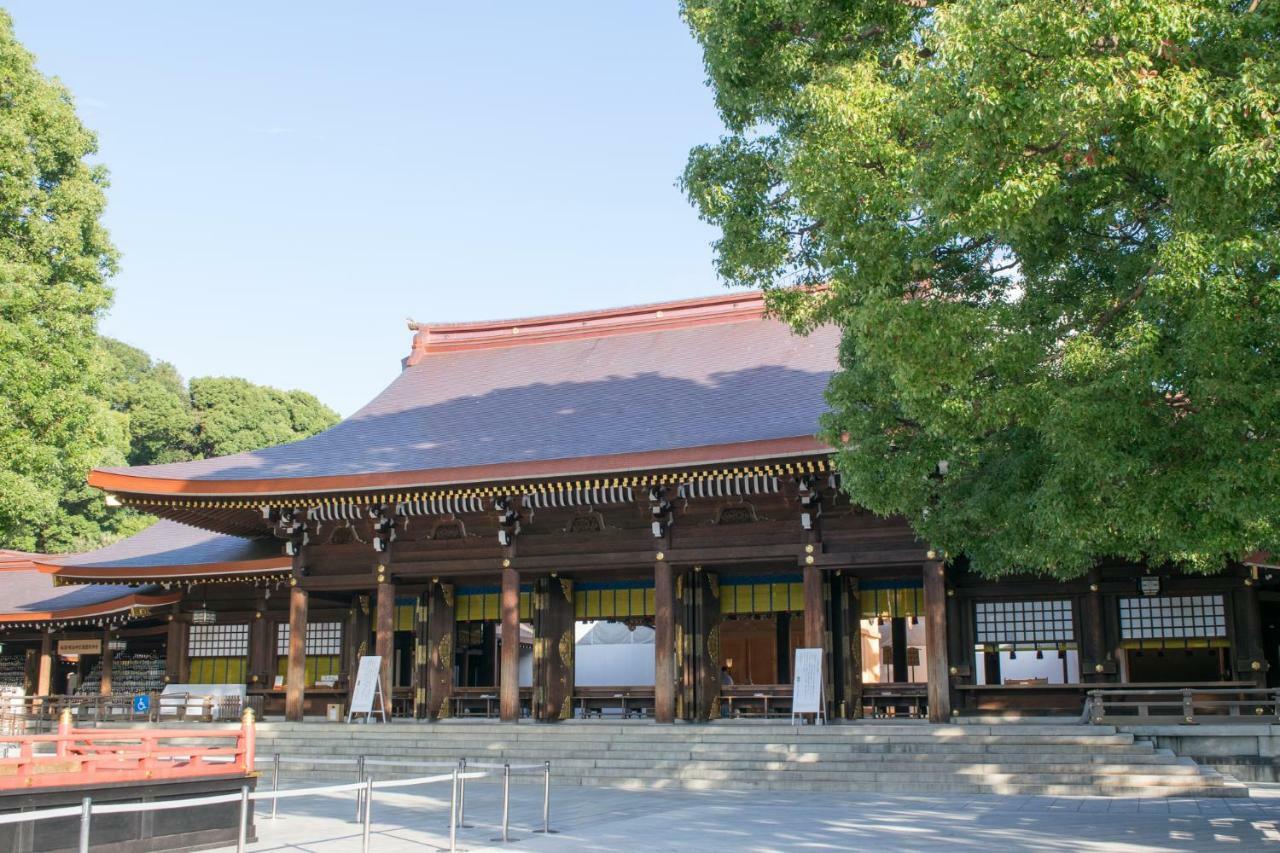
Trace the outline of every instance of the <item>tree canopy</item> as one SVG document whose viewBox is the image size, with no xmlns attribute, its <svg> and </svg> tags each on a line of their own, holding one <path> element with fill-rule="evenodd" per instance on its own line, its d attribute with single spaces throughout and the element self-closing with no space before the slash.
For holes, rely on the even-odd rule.
<svg viewBox="0 0 1280 853">
<path fill-rule="evenodd" d="M 114 425 L 97 395 L 93 357 L 97 318 L 112 299 L 106 280 L 114 268 L 117 254 L 99 220 L 105 205 L 106 171 L 88 160 L 96 151 L 96 138 L 77 119 L 68 91 L 36 70 L 33 57 L 15 40 L 10 18 L 0 11 L 0 541 L 21 548 L 73 545 L 94 528 L 104 512 L 101 499 L 85 489 L 84 472 L 95 465 L 119 462 Z"/>
<path fill-rule="evenodd" d="M 768 288 L 772 309 L 802 329 L 833 321 L 844 329 L 840 371 L 831 383 L 825 432 L 849 495 L 875 512 L 905 515 L 922 538 L 992 575 L 1017 570 L 1075 576 L 1105 557 L 1142 560 L 1210 571 L 1250 550 L 1280 546 L 1280 149 L 1280 3 L 1268 1 L 1111 0 L 1105 3 L 896 0 L 683 0 L 683 13 L 699 43 L 728 135 L 692 152 L 682 183 L 703 217 L 723 230 L 715 247 L 718 272 L 731 283 Z"/>
<path fill-rule="evenodd" d="M 97 323 L 113 297 L 107 281 L 116 268 L 116 252 L 101 224 L 107 181 L 105 168 L 89 160 L 96 151 L 95 137 L 77 119 L 69 92 L 37 71 L 34 58 L 15 39 L 10 18 L 0 11 L 0 547 L 53 552 L 95 547 L 147 524 L 149 518 L 130 510 L 108 510 L 103 495 L 85 484 L 88 470 L 98 466 L 151 464 L 236 452 L 302 438 L 335 424 L 339 416 L 308 393 L 260 387 L 241 379 L 204 378 L 185 383 L 171 364 L 155 362 L 141 350 L 97 335 Z"/>
</svg>

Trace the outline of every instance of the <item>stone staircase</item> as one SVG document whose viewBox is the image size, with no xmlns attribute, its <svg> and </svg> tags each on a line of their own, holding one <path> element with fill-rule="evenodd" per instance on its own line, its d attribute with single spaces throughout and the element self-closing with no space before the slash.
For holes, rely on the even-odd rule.
<svg viewBox="0 0 1280 853">
<path fill-rule="evenodd" d="M 643 722 L 567 722 L 548 726 L 524 722 L 515 726 L 486 721 L 450 721 L 433 724 L 400 722 L 384 725 L 263 722 L 258 727 L 259 768 L 266 767 L 273 752 L 286 757 L 282 772 L 288 775 L 348 776 L 354 767 L 336 767 L 323 760 L 363 756 L 385 760 L 530 763 L 551 760 L 555 785 L 604 785 L 638 789 L 807 790 L 837 792 L 996 794 L 1141 797 L 1247 797 L 1247 788 L 1228 776 L 1106 726 L 1018 723 L 948 725 L 880 721 L 798 728 L 783 724 L 722 723 L 666 726 Z M 429 770 L 379 767 L 369 769 L 376 778 L 415 776 Z M 520 776 L 523 781 L 540 781 L 541 776 Z"/>
</svg>

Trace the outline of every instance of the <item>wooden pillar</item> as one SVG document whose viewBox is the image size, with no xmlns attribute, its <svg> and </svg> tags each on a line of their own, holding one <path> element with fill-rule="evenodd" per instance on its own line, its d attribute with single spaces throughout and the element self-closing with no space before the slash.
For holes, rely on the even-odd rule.
<svg viewBox="0 0 1280 853">
<path fill-rule="evenodd" d="M 926 620 L 927 692 L 929 711 L 929 720 L 936 723 L 949 722 L 951 718 L 950 680 L 947 650 L 946 585 L 945 564 L 938 560 L 929 560 L 924 565 L 923 591 Z"/>
<path fill-rule="evenodd" d="M 654 575 L 655 580 L 655 720 L 659 723 L 673 723 L 675 719 L 675 615 L 674 584 L 670 563 L 660 560 L 655 563 Z"/>
<path fill-rule="evenodd" d="M 419 624 L 420 641 L 423 645 L 421 660 L 422 671 L 419 676 L 423 699 L 414 707 L 419 719 L 436 720 L 450 716 L 454 676 L 454 648 L 456 629 L 455 589 L 453 584 L 433 581 L 424 595 L 425 624 Z"/>
<path fill-rule="evenodd" d="M 1268 665 L 1262 642 L 1262 627 L 1256 580 L 1245 576 L 1240 587 L 1236 589 L 1231 597 L 1234 604 L 1234 632 L 1233 645 L 1236 651 L 1236 678 L 1241 681 L 1254 681 L 1257 687 L 1266 687 Z"/>
<path fill-rule="evenodd" d="M 717 574 L 695 567 L 680 583 L 683 623 L 679 633 L 681 680 L 682 693 L 681 703 L 684 718 L 691 721 L 708 721 L 719 714 L 721 675 L 719 582 Z"/>
<path fill-rule="evenodd" d="M 187 683 L 190 667 L 190 661 L 188 655 L 188 645 L 189 625 L 184 615 L 177 612 L 175 604 L 175 612 L 170 614 L 166 638 L 166 682 L 179 684 Z"/>
<path fill-rule="evenodd" d="M 1114 667 L 1109 658 L 1106 640 L 1106 622 L 1100 572 L 1095 569 L 1088 573 L 1088 590 L 1082 598 L 1080 619 L 1081 629 L 1080 668 L 1083 682 L 1103 682 L 1111 680 L 1110 672 Z"/>
<path fill-rule="evenodd" d="M 100 695 L 111 696 L 112 690 L 113 652 L 111 648 L 112 632 L 111 627 L 106 627 L 103 632 L 102 641 L 102 651 L 100 659 L 101 680 L 100 685 Z"/>
<path fill-rule="evenodd" d="M 269 688 L 273 686 L 276 671 L 275 660 L 269 621 L 266 617 L 266 599 L 259 593 L 255 598 L 255 609 L 249 627 L 249 637 L 247 679 L 249 686 L 253 688 Z"/>
<path fill-rule="evenodd" d="M 368 643 L 371 630 L 370 597 L 368 593 L 359 593 L 353 596 L 349 614 L 347 630 L 344 640 L 345 669 L 348 687 L 347 704 L 350 709 L 354 694 L 360 657 L 369 654 Z"/>
<path fill-rule="evenodd" d="M 806 648 L 822 648 L 826 629 L 826 623 L 823 590 L 823 580 L 821 571 L 815 565 L 806 565 L 803 570 L 804 616 L 804 644 Z"/>
<path fill-rule="evenodd" d="M 47 629 L 41 632 L 41 643 L 36 692 L 41 696 L 49 695 L 51 687 L 52 671 L 53 642 L 52 635 Z"/>
<path fill-rule="evenodd" d="M 552 722 L 571 718 L 575 675 L 575 645 L 574 584 L 571 579 L 556 577 L 537 578 L 534 585 L 534 615 L 533 718 L 543 722 Z"/>
<path fill-rule="evenodd" d="M 501 626 L 500 674 L 499 683 L 500 717 L 503 722 L 518 722 L 520 714 L 519 689 L 519 578 L 517 570 L 507 565 L 502 569 L 500 604 Z"/>
<path fill-rule="evenodd" d="M 840 635 L 837 639 L 841 647 L 841 704 L 844 719 L 860 719 L 863 714 L 862 652 L 861 631 L 861 610 L 858 578 L 842 575 L 837 579 L 844 582 L 840 585 Z"/>
<path fill-rule="evenodd" d="M 378 583 L 376 606 L 375 631 L 375 654 L 381 658 L 380 677 L 383 700 L 389 718 L 391 714 L 393 693 L 392 670 L 394 659 L 395 594 L 395 584 L 388 582 Z"/>
<path fill-rule="evenodd" d="M 285 718 L 289 721 L 302 721 L 304 717 L 305 699 L 305 641 L 308 618 L 308 592 L 296 585 L 290 587 L 290 605 L 289 616 L 290 631 L 286 680 Z"/>
</svg>

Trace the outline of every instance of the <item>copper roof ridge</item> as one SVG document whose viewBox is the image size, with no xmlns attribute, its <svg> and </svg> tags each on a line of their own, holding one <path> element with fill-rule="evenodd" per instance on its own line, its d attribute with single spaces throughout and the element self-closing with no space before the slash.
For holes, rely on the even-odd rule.
<svg viewBox="0 0 1280 853">
<path fill-rule="evenodd" d="M 622 307 L 509 319 L 433 324 L 410 322 L 409 329 L 415 332 L 411 353 L 403 362 L 405 367 L 411 367 L 428 355 L 479 349 L 502 348 L 585 338 L 595 338 L 632 333 L 657 331 L 762 318 L 765 312 L 764 294 L 758 289 Z"/>
</svg>

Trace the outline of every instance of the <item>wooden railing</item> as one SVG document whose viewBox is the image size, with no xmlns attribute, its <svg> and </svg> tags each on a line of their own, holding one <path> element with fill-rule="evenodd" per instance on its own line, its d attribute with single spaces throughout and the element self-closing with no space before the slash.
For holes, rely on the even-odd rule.
<svg viewBox="0 0 1280 853">
<path fill-rule="evenodd" d="M 1264 688 L 1190 688 L 1168 689 L 1119 689 L 1092 690 L 1087 694 L 1083 717 L 1093 724 L 1116 723 L 1169 723 L 1185 725 L 1208 723 L 1280 723 L 1280 690 Z"/>
<path fill-rule="evenodd" d="M 105 722 L 152 722 L 161 721 L 206 722 L 237 720 L 247 708 L 261 719 L 264 699 L 260 696 L 239 697 L 149 693 L 145 709 L 139 710 L 134 694 L 103 695 L 61 695 L 10 697 L 0 699 L 0 736 L 51 733 L 65 712 L 69 711 L 76 723 L 82 727 Z"/>
<path fill-rule="evenodd" d="M 216 776 L 246 775 L 254 769 L 255 727 L 253 712 L 246 709 L 239 728 L 231 730 L 179 729 L 115 730 L 74 728 L 71 711 L 63 711 L 56 734 L 30 735 L 3 738 L 9 757 L 0 758 L 0 789 L 25 788 Z M 232 746 L 200 745 L 210 740 L 235 740 Z M 187 743 L 161 743 L 181 740 Z"/>
</svg>

